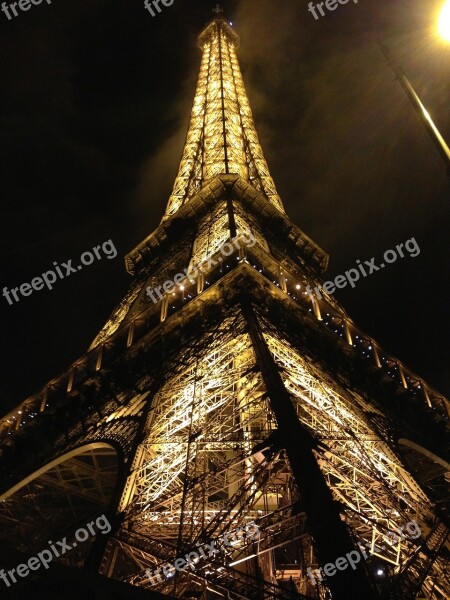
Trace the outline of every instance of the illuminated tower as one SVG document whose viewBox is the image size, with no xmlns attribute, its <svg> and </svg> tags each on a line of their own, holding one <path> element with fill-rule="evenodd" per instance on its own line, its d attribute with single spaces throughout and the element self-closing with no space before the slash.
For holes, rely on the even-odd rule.
<svg viewBox="0 0 450 600">
<path fill-rule="evenodd" d="M 3 547 L 24 557 L 38 553 L 49 541 L 62 538 L 104 511 L 113 525 L 111 533 L 86 542 L 60 559 L 70 571 L 83 566 L 111 580 L 150 590 L 149 597 L 217 599 L 374 598 L 449 598 L 449 498 L 450 466 L 443 449 L 449 414 L 449 402 L 361 331 L 332 297 L 313 298 L 305 288 L 319 286 L 329 256 L 288 219 L 262 153 L 237 60 L 238 36 L 219 14 L 198 37 L 203 58 L 185 146 L 175 183 L 161 226 L 126 256 L 126 266 L 134 282 L 85 355 L 2 420 L 0 529 Z M 238 535 L 235 530 L 255 522 L 258 536 Z M 214 541 L 217 551 L 212 557 L 199 555 L 199 548 Z M 183 557 L 198 550 L 199 559 L 187 564 Z M 322 564 L 327 572 L 322 581 L 314 571 Z M 180 570 L 166 568 L 179 560 Z M 166 575 L 154 575 L 165 564 Z"/>
</svg>

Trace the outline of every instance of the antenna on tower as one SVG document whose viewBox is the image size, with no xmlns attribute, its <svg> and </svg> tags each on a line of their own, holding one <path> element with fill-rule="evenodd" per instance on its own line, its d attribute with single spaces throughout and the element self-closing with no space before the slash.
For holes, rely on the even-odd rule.
<svg viewBox="0 0 450 600">
<path fill-rule="evenodd" d="M 223 8 L 219 5 L 221 4 L 217 4 L 215 8 L 211 11 L 217 15 L 217 18 L 219 15 L 223 15 Z"/>
</svg>

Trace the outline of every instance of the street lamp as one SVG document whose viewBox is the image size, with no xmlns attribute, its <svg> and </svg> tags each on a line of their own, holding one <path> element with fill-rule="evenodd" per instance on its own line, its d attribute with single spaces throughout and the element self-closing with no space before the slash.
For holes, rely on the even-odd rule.
<svg viewBox="0 0 450 600">
<path fill-rule="evenodd" d="M 441 11 L 438 24 L 438 29 L 440 34 L 445 40 L 450 42 L 450 0 L 447 0 Z"/>
<path fill-rule="evenodd" d="M 440 133 L 433 120 L 408 78 L 400 63 L 395 59 L 387 45 L 379 41 L 379 47 L 387 62 L 394 74 L 421 121 L 431 138 L 446 166 L 448 175 L 450 178 L 450 149 L 442 135 Z M 439 33 L 443 39 L 450 43 L 450 0 L 446 0 L 439 17 L 438 26 Z"/>
<path fill-rule="evenodd" d="M 450 149 L 432 119 L 432 118 L 413 87 L 401 65 L 394 57 L 386 44 L 379 42 L 379 47 L 387 62 L 394 73 L 402 88 L 432 140 L 445 164 L 447 169 L 447 173 L 450 178 Z M 444 39 L 450 42 L 450 0 L 446 0 L 441 12 L 438 26 L 439 32 Z"/>
</svg>

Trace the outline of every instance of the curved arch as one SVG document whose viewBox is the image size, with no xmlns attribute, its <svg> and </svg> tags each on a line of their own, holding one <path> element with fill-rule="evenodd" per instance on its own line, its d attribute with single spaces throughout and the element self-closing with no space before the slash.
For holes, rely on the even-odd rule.
<svg viewBox="0 0 450 600">
<path fill-rule="evenodd" d="M 24 553 L 36 552 L 47 546 L 49 540 L 61 539 L 65 536 L 72 536 L 77 529 L 87 525 L 90 520 L 108 510 L 114 497 L 119 479 L 121 453 L 114 445 L 105 441 L 101 441 L 82 445 L 67 452 L 41 467 L 16 484 L 0 497 L 0 538 L 6 554 L 14 551 Z M 94 539 L 92 535 L 90 541 L 80 544 L 73 556 L 74 562 L 84 560 Z"/>
<path fill-rule="evenodd" d="M 0 495 L 0 502 L 6 500 L 26 485 L 27 485 L 46 472 L 68 460 L 89 451 L 104 448 L 113 449 L 117 455 L 117 450 L 110 444 L 103 442 L 97 442 L 78 447 L 64 454 L 43 466 L 22 480 L 4 493 Z"/>
<path fill-rule="evenodd" d="M 431 500 L 438 503 L 443 514 L 450 514 L 450 497 L 448 493 L 450 481 L 450 463 L 426 448 L 417 443 L 405 438 L 400 438 L 397 443 L 399 452 L 404 462 L 415 478 L 426 492 Z"/>
<path fill-rule="evenodd" d="M 423 455 L 431 460 L 435 463 L 440 465 L 450 472 L 450 464 L 446 461 L 432 452 L 428 450 L 422 446 L 412 441 L 405 438 L 401 438 L 397 441 L 399 445 L 409 448 Z"/>
</svg>

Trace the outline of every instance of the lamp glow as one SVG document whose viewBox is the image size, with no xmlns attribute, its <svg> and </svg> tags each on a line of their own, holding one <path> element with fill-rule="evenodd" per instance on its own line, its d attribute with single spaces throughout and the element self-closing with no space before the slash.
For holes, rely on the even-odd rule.
<svg viewBox="0 0 450 600">
<path fill-rule="evenodd" d="M 438 26 L 440 35 L 447 41 L 450 42 L 450 0 L 447 0 L 443 7 L 440 15 L 439 20 Z"/>
</svg>

